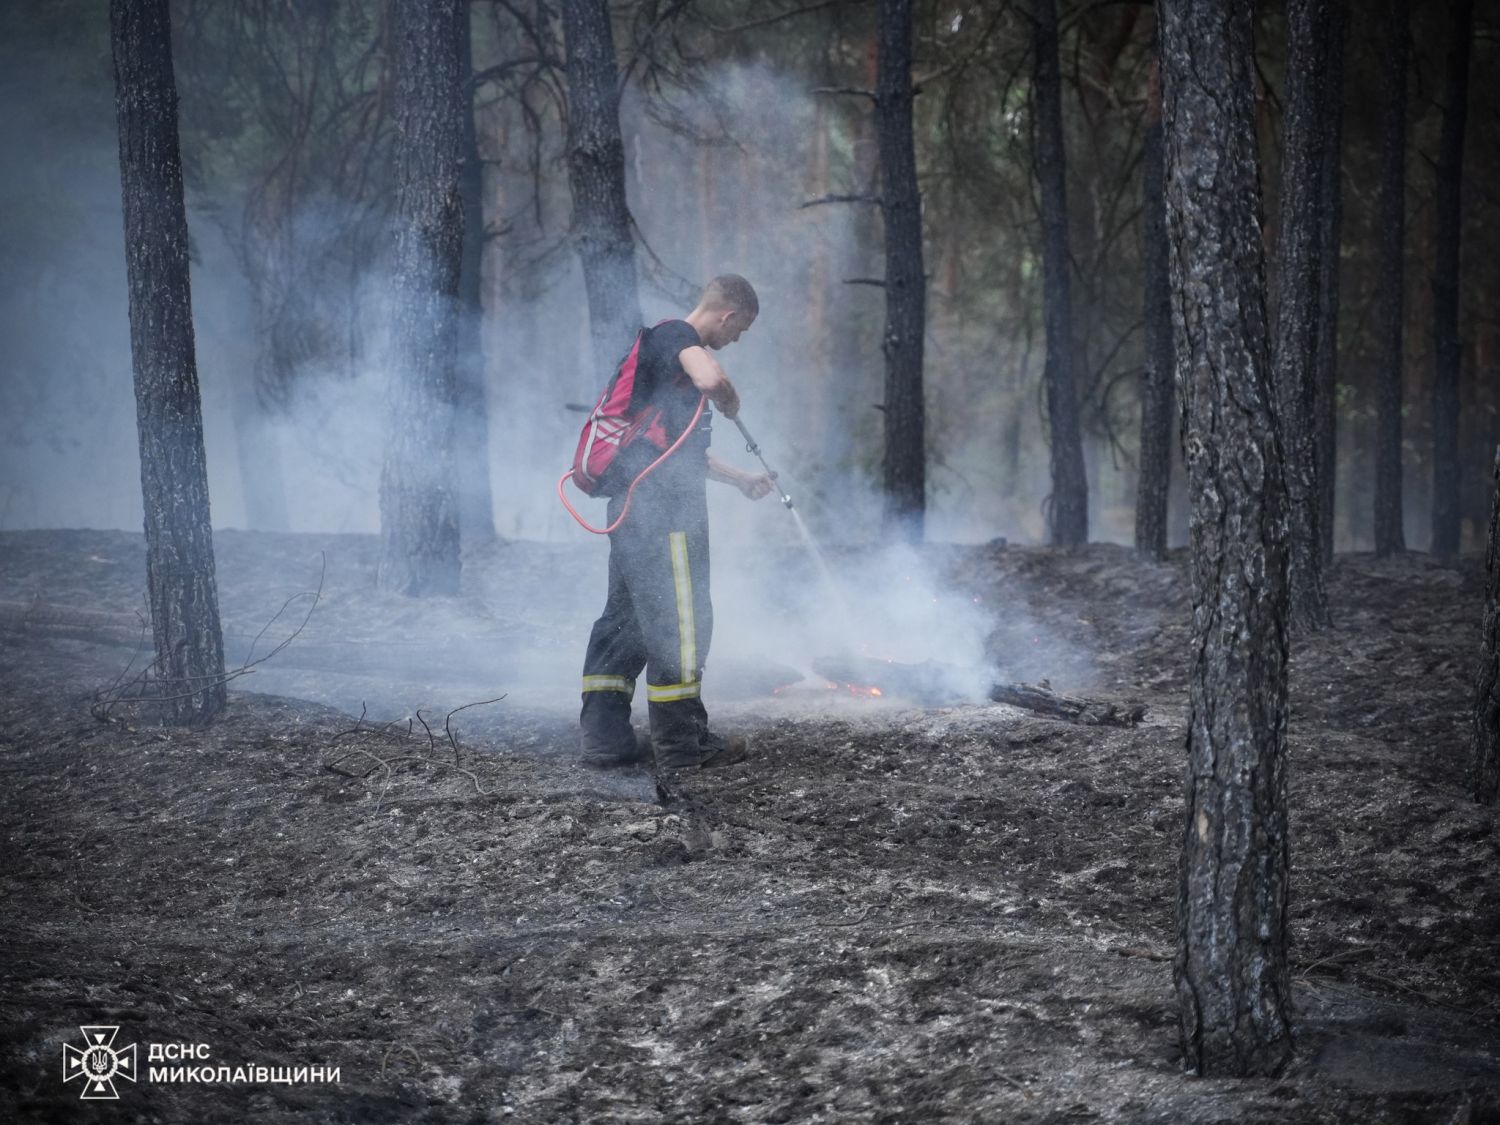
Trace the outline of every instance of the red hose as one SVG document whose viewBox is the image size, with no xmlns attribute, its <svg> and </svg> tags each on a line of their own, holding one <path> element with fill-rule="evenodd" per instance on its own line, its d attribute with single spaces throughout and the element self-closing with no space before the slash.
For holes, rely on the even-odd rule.
<svg viewBox="0 0 1500 1125">
<path fill-rule="evenodd" d="M 588 532 L 600 535 L 610 534 L 622 524 L 628 514 L 636 487 L 683 444 L 687 437 L 696 427 L 707 401 L 706 396 L 700 395 L 698 405 L 690 422 L 679 437 L 658 457 L 647 466 L 632 482 L 625 496 L 625 503 L 617 519 L 606 527 L 600 528 L 590 525 L 576 510 L 569 501 L 565 493 L 564 485 L 574 475 L 571 468 L 560 477 L 557 486 L 557 491 L 562 504 L 579 525 Z"/>
</svg>

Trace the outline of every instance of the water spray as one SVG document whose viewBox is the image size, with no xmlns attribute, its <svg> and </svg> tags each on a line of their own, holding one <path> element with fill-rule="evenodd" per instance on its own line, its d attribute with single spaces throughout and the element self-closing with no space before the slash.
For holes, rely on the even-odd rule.
<svg viewBox="0 0 1500 1125">
<path fill-rule="evenodd" d="M 794 510 L 792 498 L 781 488 L 778 475 L 769 465 L 758 444 L 738 416 L 731 419 L 745 439 L 747 451 L 758 459 L 763 466 L 775 489 L 781 501 L 788 510 Z"/>
<path fill-rule="evenodd" d="M 793 500 L 781 487 L 778 475 L 768 463 L 758 444 L 738 416 L 730 419 L 737 427 L 746 441 L 746 450 L 760 461 L 772 483 L 781 501 L 793 517 L 804 546 L 814 561 L 847 636 L 855 636 L 855 619 L 827 560 L 803 519 L 801 512 L 794 507 Z"/>
</svg>

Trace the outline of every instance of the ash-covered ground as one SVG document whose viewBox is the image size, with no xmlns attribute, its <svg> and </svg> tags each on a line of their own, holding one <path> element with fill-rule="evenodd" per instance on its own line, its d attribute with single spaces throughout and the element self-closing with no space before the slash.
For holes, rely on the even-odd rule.
<svg viewBox="0 0 1500 1125">
<path fill-rule="evenodd" d="M 1341 556 L 1329 579 L 1336 630 L 1294 645 L 1290 737 L 1297 1062 L 1279 1080 L 1196 1080 L 1180 1068 L 1170 963 L 1182 789 L 1188 614 L 1184 560 L 1156 567 L 1122 549 L 928 548 L 913 563 L 939 579 L 947 624 L 982 625 L 986 673 L 1148 707 L 1146 722 L 1127 730 L 1073 725 L 990 703 L 930 708 L 787 676 L 819 652 L 755 651 L 754 638 L 797 634 L 739 594 L 722 605 L 707 680 L 714 719 L 753 734 L 750 762 L 682 779 L 664 805 L 650 775 L 579 768 L 573 719 L 583 635 L 602 601 L 602 550 L 508 542 L 467 557 L 463 598 L 413 603 L 374 592 L 374 539 L 220 532 L 215 538 L 230 664 L 288 598 L 323 581 L 323 599 L 289 648 L 234 682 L 229 713 L 208 730 L 162 729 L 118 709 L 102 723 L 89 704 L 132 660 L 144 590 L 144 544 L 125 532 L 29 532 L 0 534 L 0 761 L 4 775 L 0 1022 L 0 1120 L 69 1122 L 97 1115 L 156 1121 L 1475 1121 L 1500 1119 L 1500 899 L 1494 814 L 1466 798 L 1469 692 L 1482 599 L 1480 563 Z M 151 1043 L 209 1044 L 213 1066 L 338 1066 L 338 1084 L 153 1082 L 145 1055 Z M 119 1027 L 117 1045 L 140 1044 L 139 1082 L 117 1078 L 119 1102 L 89 1109 L 61 1067 L 83 1024 Z M 736 588 L 817 588 L 796 554 L 767 552 L 721 580 Z M 255 644 L 259 656 L 296 626 L 303 598 Z M 865 552 L 835 552 L 839 574 L 870 574 Z M 865 589 L 847 610 L 862 617 L 881 593 Z"/>
</svg>

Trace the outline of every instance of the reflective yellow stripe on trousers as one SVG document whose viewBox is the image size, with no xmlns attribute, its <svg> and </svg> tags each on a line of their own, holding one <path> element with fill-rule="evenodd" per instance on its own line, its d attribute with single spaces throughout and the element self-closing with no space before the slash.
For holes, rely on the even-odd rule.
<svg viewBox="0 0 1500 1125">
<path fill-rule="evenodd" d="M 582 680 L 582 692 L 615 691 L 634 696 L 635 680 L 626 677 L 613 675 L 583 675 Z"/>
<path fill-rule="evenodd" d="M 672 702 L 700 697 L 701 685 L 697 682 L 690 682 L 666 685 L 647 685 L 647 696 L 649 702 L 661 703 Z"/>
<path fill-rule="evenodd" d="M 695 683 L 697 676 L 696 629 L 691 575 L 689 565 L 686 532 L 674 531 L 669 534 L 670 553 L 674 583 L 678 621 L 680 650 L 679 657 L 680 672 L 684 685 Z"/>
</svg>

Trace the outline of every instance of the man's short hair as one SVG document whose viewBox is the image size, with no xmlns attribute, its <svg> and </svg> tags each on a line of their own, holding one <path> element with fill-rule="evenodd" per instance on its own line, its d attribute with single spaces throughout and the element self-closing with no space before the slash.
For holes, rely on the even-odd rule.
<svg viewBox="0 0 1500 1125">
<path fill-rule="evenodd" d="M 751 320 L 758 316 L 759 304 L 757 295 L 751 284 L 742 276 L 730 273 L 717 276 L 705 287 L 700 302 L 705 308 L 722 309 L 727 308 L 746 315 Z"/>
</svg>

